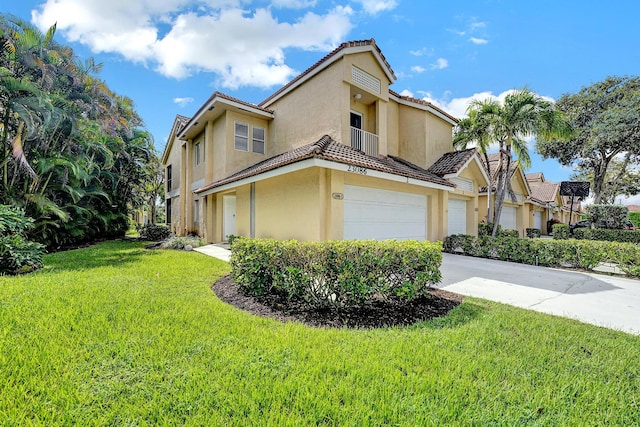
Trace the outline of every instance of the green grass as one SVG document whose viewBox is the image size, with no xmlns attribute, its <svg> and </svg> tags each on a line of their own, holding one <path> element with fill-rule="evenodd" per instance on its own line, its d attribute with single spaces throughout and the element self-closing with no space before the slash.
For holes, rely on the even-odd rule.
<svg viewBox="0 0 640 427">
<path fill-rule="evenodd" d="M 0 425 L 222 425 L 227 426 L 288 425 L 295 426 L 328 425 L 368 426 L 373 425 L 640 425 L 640 337 L 471 298 L 445 318 L 408 327 L 376 330 L 337 330 L 313 328 L 256 317 L 220 302 L 210 290 L 211 284 L 229 269 L 227 264 L 194 252 L 145 251 L 140 243 L 108 242 L 95 247 L 45 256 L 45 270 L 24 277 L 0 277 Z"/>
</svg>

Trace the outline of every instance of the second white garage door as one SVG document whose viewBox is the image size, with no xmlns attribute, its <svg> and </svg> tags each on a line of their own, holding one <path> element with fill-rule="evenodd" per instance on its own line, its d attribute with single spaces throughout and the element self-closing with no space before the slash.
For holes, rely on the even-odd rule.
<svg viewBox="0 0 640 427">
<path fill-rule="evenodd" d="M 503 229 L 512 230 L 517 229 L 516 208 L 508 206 L 503 206 L 499 222 Z"/>
<path fill-rule="evenodd" d="M 448 235 L 459 234 L 467 234 L 466 221 L 466 200 L 450 199 L 448 201 Z"/>
<path fill-rule="evenodd" d="M 391 239 L 404 240 L 411 239 L 426 240 L 427 199 L 425 195 L 369 188 L 357 186 L 344 185 L 344 239 L 371 239 L 382 240 Z"/>
</svg>

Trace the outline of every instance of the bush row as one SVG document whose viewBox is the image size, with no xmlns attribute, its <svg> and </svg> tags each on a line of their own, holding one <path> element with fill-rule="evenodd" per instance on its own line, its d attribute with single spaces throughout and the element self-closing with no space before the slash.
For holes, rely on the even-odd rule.
<svg viewBox="0 0 640 427">
<path fill-rule="evenodd" d="M 577 239 L 619 242 L 624 242 L 640 244 L 640 232 L 630 230 L 591 228 L 580 228 L 574 230 L 573 237 Z"/>
<path fill-rule="evenodd" d="M 440 266 L 442 259 L 441 242 L 393 241 L 332 241 L 316 242 L 278 241 L 270 239 L 251 239 L 239 237 L 234 239 L 232 246 L 231 265 L 233 279 L 250 294 L 259 295 L 272 293 L 303 301 L 311 308 L 354 306 L 375 298 L 397 298 L 412 299 L 426 294 L 429 285 L 437 283 L 441 280 Z"/>
<path fill-rule="evenodd" d="M 161 241 L 167 239 L 171 234 L 169 227 L 165 225 L 155 224 L 147 224 L 143 226 L 136 225 L 140 238 L 144 240 L 155 241 Z"/>
<path fill-rule="evenodd" d="M 640 276 L 640 247 L 630 243 L 624 243 L 570 239 L 566 240 L 477 237 L 466 235 L 450 235 L 443 241 L 443 251 L 451 253 L 462 253 L 473 256 L 497 259 L 527 264 L 547 266 L 556 266 L 591 269 L 604 262 L 617 264 L 622 271 L 632 276 Z"/>
</svg>

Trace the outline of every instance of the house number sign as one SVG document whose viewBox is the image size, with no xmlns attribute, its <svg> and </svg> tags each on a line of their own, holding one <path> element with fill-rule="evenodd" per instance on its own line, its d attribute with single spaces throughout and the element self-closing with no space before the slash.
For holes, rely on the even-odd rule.
<svg viewBox="0 0 640 427">
<path fill-rule="evenodd" d="M 362 167 L 351 165 L 349 165 L 348 168 L 348 172 L 350 172 L 365 175 L 367 174 L 367 169 Z"/>
</svg>

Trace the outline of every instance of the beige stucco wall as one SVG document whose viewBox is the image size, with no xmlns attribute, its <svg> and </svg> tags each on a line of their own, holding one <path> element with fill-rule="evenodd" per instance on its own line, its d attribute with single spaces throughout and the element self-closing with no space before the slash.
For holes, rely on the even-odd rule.
<svg viewBox="0 0 640 427">
<path fill-rule="evenodd" d="M 291 239 L 317 241 L 325 238 L 320 233 L 321 227 L 326 211 L 321 209 L 320 198 L 320 181 L 322 169 L 318 168 L 312 168 L 256 182 L 255 187 L 255 237 L 260 238 Z M 249 194 L 237 192 L 237 230 L 239 235 L 249 236 Z M 240 211 L 246 211 L 246 215 Z"/>
<path fill-rule="evenodd" d="M 275 118 L 269 131 L 269 137 L 272 142 L 269 151 L 272 156 L 316 141 L 326 134 L 337 140 L 341 139 L 341 128 L 345 122 L 348 126 L 349 114 L 349 97 L 343 81 L 343 61 L 339 60 L 274 103 L 267 106 L 274 111 Z"/>
</svg>

